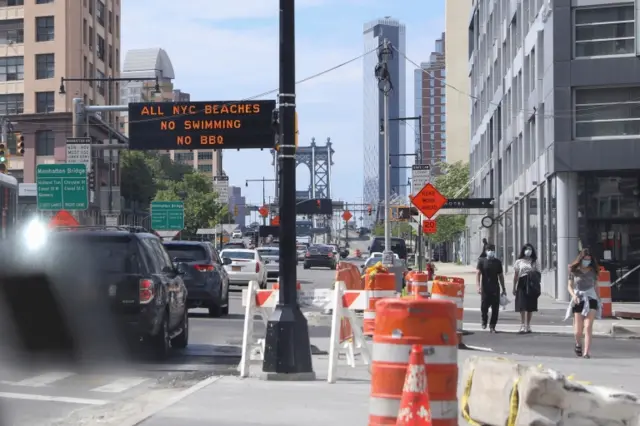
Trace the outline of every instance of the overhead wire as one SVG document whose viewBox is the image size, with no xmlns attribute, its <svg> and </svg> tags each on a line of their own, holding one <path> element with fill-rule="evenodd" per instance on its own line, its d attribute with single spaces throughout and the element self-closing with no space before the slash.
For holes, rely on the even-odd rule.
<svg viewBox="0 0 640 426">
<path fill-rule="evenodd" d="M 565 110 L 556 110 L 552 113 L 540 114 L 539 110 L 528 111 L 524 109 L 518 109 L 518 113 L 523 112 L 539 117 L 551 119 L 566 118 L 573 118 L 577 116 L 588 119 L 591 114 L 599 114 L 599 112 L 585 113 L 585 111 L 605 110 L 612 106 L 635 105 L 640 104 L 640 97 L 626 101 L 612 102 L 597 106 L 588 106 L 580 107 L 578 114 L 575 109 Z M 473 95 L 447 82 L 446 78 L 439 77 L 430 71 L 425 69 L 415 61 L 414 61 L 396 47 L 392 46 L 405 60 L 413 65 L 434 80 L 442 82 L 444 86 L 448 87 L 457 92 L 476 101 L 481 101 L 481 98 Z M 488 104 L 495 106 L 506 106 L 502 103 L 496 103 L 488 100 Z M 560 113 L 565 112 L 565 114 Z"/>
<path fill-rule="evenodd" d="M 363 58 L 369 54 L 375 52 L 378 48 L 376 47 L 348 60 L 316 73 L 297 81 L 295 85 L 299 85 L 323 76 L 324 75 L 339 69 Z M 190 113 L 176 114 L 139 120 L 124 120 L 120 121 L 120 125 L 129 125 L 144 122 L 163 121 L 194 115 Z M 29 124 L 37 124 L 46 125 L 46 130 L 71 129 L 71 123 L 57 123 L 53 125 L 48 121 L 29 120 Z M 278 93 L 280 89 L 272 89 L 244 99 L 232 102 L 228 102 L 222 105 L 231 105 L 255 100 L 269 95 Z M 95 123 L 83 124 L 83 127 L 103 127 L 105 124 Z M 19 120 L 20 114 L 11 115 L 16 121 Z M 204 112 L 204 108 L 196 112 L 196 114 Z"/>
</svg>

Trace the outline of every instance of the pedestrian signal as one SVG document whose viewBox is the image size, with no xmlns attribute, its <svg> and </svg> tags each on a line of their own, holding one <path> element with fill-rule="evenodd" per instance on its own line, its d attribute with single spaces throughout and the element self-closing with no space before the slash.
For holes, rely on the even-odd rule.
<svg viewBox="0 0 640 426">
<path fill-rule="evenodd" d="M 6 161 L 6 144 L 4 143 L 0 143 L 0 163 L 5 163 Z"/>
<path fill-rule="evenodd" d="M 24 136 L 20 133 L 16 133 L 15 136 L 16 136 L 17 154 L 20 155 L 24 155 L 25 151 L 24 140 Z"/>
<path fill-rule="evenodd" d="M 368 215 L 371 216 L 372 214 L 372 207 L 370 204 L 367 208 Z"/>
</svg>

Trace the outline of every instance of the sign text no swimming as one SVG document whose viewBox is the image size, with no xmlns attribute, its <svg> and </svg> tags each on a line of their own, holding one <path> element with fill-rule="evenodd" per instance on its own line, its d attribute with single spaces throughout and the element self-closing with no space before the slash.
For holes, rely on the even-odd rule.
<svg viewBox="0 0 640 426">
<path fill-rule="evenodd" d="M 274 129 L 272 123 L 272 115 L 276 105 L 274 100 L 255 101 L 175 102 L 130 103 L 128 111 L 130 148 L 135 150 L 214 149 L 274 148 Z"/>
</svg>

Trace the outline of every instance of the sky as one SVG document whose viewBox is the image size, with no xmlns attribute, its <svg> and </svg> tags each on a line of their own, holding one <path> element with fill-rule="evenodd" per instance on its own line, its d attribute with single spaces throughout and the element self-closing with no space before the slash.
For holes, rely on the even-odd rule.
<svg viewBox="0 0 640 426">
<path fill-rule="evenodd" d="M 161 47 L 169 54 L 175 71 L 174 87 L 190 94 L 193 101 L 224 101 L 245 99 L 278 88 L 278 0 L 136 0 L 122 2 L 122 56 L 130 49 Z M 364 53 L 363 24 L 389 15 L 406 25 L 406 56 L 416 63 L 427 61 L 437 39 L 444 29 L 444 1 L 434 0 L 296 0 L 296 81 L 316 74 L 358 57 Z M 363 137 L 363 72 L 374 72 L 363 68 L 362 58 L 296 87 L 300 146 L 308 146 L 313 136 L 320 146 L 330 137 L 335 152 L 332 173 L 332 199 L 359 203 L 362 197 Z M 223 167 L 230 179 L 230 185 L 241 187 L 247 202 L 259 204 L 262 198 L 262 185 L 258 183 L 245 184 L 246 179 L 274 178 L 271 154 L 265 150 L 226 150 L 223 154 Z M 415 67 L 407 62 L 407 115 L 413 115 L 413 75 Z M 298 191 L 309 188 L 310 176 L 308 168 L 302 165 L 297 168 L 296 184 Z M 274 193 L 272 184 L 267 187 L 267 198 Z M 407 140 L 408 152 L 414 149 L 412 140 Z M 407 131 L 407 139 L 413 139 L 413 131 Z"/>
</svg>

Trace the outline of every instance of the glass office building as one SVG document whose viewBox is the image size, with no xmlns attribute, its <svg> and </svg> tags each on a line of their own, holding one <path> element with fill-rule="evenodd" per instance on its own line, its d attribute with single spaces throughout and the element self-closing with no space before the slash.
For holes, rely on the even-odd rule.
<svg viewBox="0 0 640 426">
<path fill-rule="evenodd" d="M 373 51 L 365 56 L 363 62 L 363 140 L 364 163 L 363 196 L 364 202 L 372 205 L 376 214 L 371 216 L 365 216 L 365 226 L 371 226 L 375 219 L 380 220 L 384 219 L 384 213 L 380 206 L 384 199 L 384 155 L 383 136 L 380 131 L 383 117 L 383 94 L 378 87 L 378 82 L 374 72 L 378 59 L 375 49 L 382 44 L 385 38 L 389 40 L 393 46 L 401 52 L 405 52 L 406 42 L 405 26 L 398 21 L 389 17 L 364 24 L 363 34 L 365 52 Z M 407 158 L 398 154 L 406 154 L 406 126 L 399 121 L 391 121 L 389 127 L 391 171 L 391 192 L 403 196 L 408 195 L 408 179 Z M 395 50 L 393 57 L 389 63 L 389 71 L 394 89 L 388 99 L 389 119 L 406 117 L 406 60 Z"/>
</svg>

